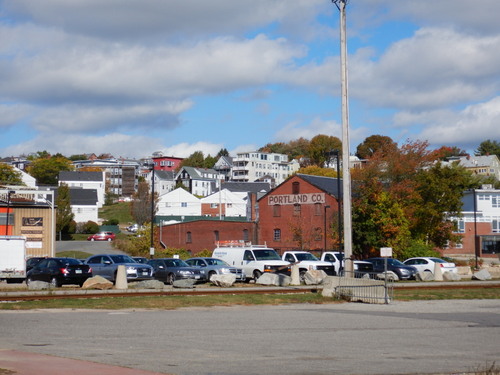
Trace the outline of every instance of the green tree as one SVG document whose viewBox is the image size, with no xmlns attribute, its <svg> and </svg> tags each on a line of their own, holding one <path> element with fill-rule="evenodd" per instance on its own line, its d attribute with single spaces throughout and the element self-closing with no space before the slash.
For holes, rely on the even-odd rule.
<svg viewBox="0 0 500 375">
<path fill-rule="evenodd" d="M 18 171 L 16 171 L 14 167 L 8 164 L 4 163 L 0 163 L 0 185 L 24 185 L 22 178 L 22 173 Z"/>
<path fill-rule="evenodd" d="M 74 218 L 74 215 L 71 210 L 70 195 L 70 191 L 69 187 L 65 184 L 61 184 L 57 190 L 56 207 L 56 230 L 59 234 L 59 238 L 62 239 L 62 233 L 67 233 L 69 229 L 71 223 Z"/>
<path fill-rule="evenodd" d="M 329 158 L 327 153 L 333 150 L 337 150 L 341 151 L 342 147 L 342 143 L 339 138 L 333 136 L 329 136 L 320 134 L 312 138 L 309 144 L 308 151 L 308 156 L 312 164 L 320 167 L 324 167 Z"/>
<path fill-rule="evenodd" d="M 58 181 L 58 176 L 60 171 L 70 171 L 74 169 L 73 165 L 70 160 L 64 157 L 51 157 L 49 158 L 40 158 L 33 160 L 28 169 L 28 173 L 36 179 L 38 184 L 49 185 L 57 185 Z"/>
<path fill-rule="evenodd" d="M 314 166 L 309 166 L 301 168 L 296 172 L 299 174 L 313 175 L 320 176 L 336 178 L 338 173 L 331 168 L 323 168 L 313 165 Z"/>
<path fill-rule="evenodd" d="M 366 138 L 362 143 L 357 146 L 356 156 L 362 159 L 368 159 L 372 157 L 375 153 L 380 152 L 391 152 L 397 148 L 397 144 L 388 136 L 377 135 L 373 135 Z"/>
<path fill-rule="evenodd" d="M 84 154 L 72 154 L 68 159 L 72 161 L 85 160 L 87 160 L 88 159 L 86 155 Z"/>
<path fill-rule="evenodd" d="M 475 152 L 476 157 L 477 156 L 486 155 L 495 155 L 500 158 L 500 142 L 499 142 L 495 140 L 486 140 L 481 143 Z"/>
<path fill-rule="evenodd" d="M 216 158 L 217 159 L 218 159 L 223 156 L 229 156 L 229 153 L 227 149 L 225 148 L 223 148 L 217 153 Z"/>
<path fill-rule="evenodd" d="M 188 157 L 183 159 L 181 163 L 180 164 L 180 168 L 187 166 L 192 167 L 204 168 L 205 166 L 205 159 L 204 155 L 202 151 L 195 151 Z"/>
</svg>

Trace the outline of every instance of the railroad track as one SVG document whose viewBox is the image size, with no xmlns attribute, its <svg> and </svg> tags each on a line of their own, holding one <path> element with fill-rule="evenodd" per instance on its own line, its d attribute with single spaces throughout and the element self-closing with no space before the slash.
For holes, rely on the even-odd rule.
<svg viewBox="0 0 500 375">
<path fill-rule="evenodd" d="M 136 290 L 130 289 L 121 291 L 116 289 L 101 291 L 92 290 L 68 289 L 62 288 L 46 291 L 18 291 L 0 292 L 0 302 L 46 300 L 71 298 L 75 299 L 92 298 L 158 296 L 231 295 L 260 294 L 288 294 L 311 293 L 317 293 L 322 290 L 321 286 L 305 286 L 300 287 L 262 287 L 240 288 L 211 288 L 177 289 L 149 290 Z M 394 285 L 395 289 L 406 289 L 410 290 L 421 289 L 443 290 L 450 289 L 468 289 L 491 288 L 500 288 L 500 281 L 489 282 L 441 283 L 424 283 L 420 284 L 412 283 L 404 283 Z"/>
</svg>

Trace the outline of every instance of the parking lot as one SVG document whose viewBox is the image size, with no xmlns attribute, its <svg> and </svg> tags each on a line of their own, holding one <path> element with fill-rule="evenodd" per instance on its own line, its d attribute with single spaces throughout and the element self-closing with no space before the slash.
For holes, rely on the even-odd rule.
<svg viewBox="0 0 500 375">
<path fill-rule="evenodd" d="M 56 241 L 56 253 L 64 251 L 81 251 L 93 254 L 107 253 L 108 254 L 121 254 L 122 252 L 118 250 L 114 249 L 111 243 L 106 241 Z"/>
<path fill-rule="evenodd" d="M 162 373 L 187 374 L 435 374 L 472 372 L 500 360 L 498 339 L 500 332 L 500 300 L 394 302 L 390 305 L 373 305 L 354 303 L 331 305 L 242 306 L 187 309 L 168 311 L 149 310 L 97 311 L 72 311 L 66 310 L 14 312 L 0 312 L 0 348 L 53 355 Z"/>
</svg>

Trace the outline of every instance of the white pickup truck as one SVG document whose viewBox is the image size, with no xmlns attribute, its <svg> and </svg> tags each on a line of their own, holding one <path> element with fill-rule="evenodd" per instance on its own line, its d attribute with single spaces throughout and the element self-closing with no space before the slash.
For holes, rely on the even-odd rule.
<svg viewBox="0 0 500 375">
<path fill-rule="evenodd" d="M 322 261 L 312 254 L 306 251 L 287 251 L 283 253 L 282 258 L 285 261 L 289 262 L 293 265 L 299 265 L 299 272 L 302 278 L 305 273 L 310 269 L 317 270 L 322 270 L 328 275 L 332 276 L 337 275 L 334 266 L 328 262 Z"/>
<path fill-rule="evenodd" d="M 339 275 L 343 274 L 344 264 L 344 253 L 340 252 L 324 252 L 321 256 L 321 260 L 329 263 L 334 266 L 336 274 Z M 365 273 L 373 272 L 373 264 L 369 262 L 364 261 L 354 260 L 353 264 L 355 275 L 361 275 L 361 276 Z"/>
</svg>

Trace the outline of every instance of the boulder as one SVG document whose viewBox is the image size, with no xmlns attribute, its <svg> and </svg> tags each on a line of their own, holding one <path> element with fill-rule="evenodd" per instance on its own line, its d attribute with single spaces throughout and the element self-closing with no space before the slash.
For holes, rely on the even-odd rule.
<svg viewBox="0 0 500 375">
<path fill-rule="evenodd" d="M 472 279 L 475 280 L 479 280 L 481 281 L 488 280 L 492 279 L 491 274 L 485 269 L 481 269 L 473 274 Z"/>
<path fill-rule="evenodd" d="M 290 285 L 291 279 L 292 278 L 286 275 L 271 273 L 264 273 L 256 280 L 256 284 L 264 285 L 279 286 L 286 286 Z"/>
<path fill-rule="evenodd" d="M 97 275 L 87 279 L 82 286 L 82 289 L 94 289 L 103 290 L 112 289 L 114 285 L 113 284 L 112 282 L 108 280 L 101 276 Z"/>
<path fill-rule="evenodd" d="M 165 285 L 164 283 L 158 280 L 144 280 L 134 284 L 135 289 L 162 289 L 166 286 Z"/>
<path fill-rule="evenodd" d="M 460 281 L 461 279 L 460 275 L 457 273 L 447 271 L 443 273 L 443 277 L 444 281 Z"/>
<path fill-rule="evenodd" d="M 398 278 L 397 274 L 392 271 L 387 271 L 387 276 L 386 275 L 384 272 L 376 274 L 376 278 L 380 280 L 385 280 L 387 278 L 388 281 L 399 281 L 399 276 Z"/>
<path fill-rule="evenodd" d="M 317 285 L 322 284 L 327 275 L 323 270 L 308 270 L 304 275 L 304 281 L 306 285 Z"/>
<path fill-rule="evenodd" d="M 28 290 L 46 290 L 51 288 L 51 287 L 50 283 L 42 281 L 31 281 L 28 286 Z"/>
<path fill-rule="evenodd" d="M 322 295 L 324 297 L 328 297 L 332 298 L 336 296 L 336 289 L 340 284 L 341 277 L 335 276 L 328 276 L 323 280 L 323 284 Z"/>
<path fill-rule="evenodd" d="M 192 288 L 196 287 L 194 285 L 196 282 L 196 280 L 192 279 L 181 279 L 179 280 L 175 280 L 173 283 L 173 287 L 176 288 Z"/>
<path fill-rule="evenodd" d="M 434 281 L 434 276 L 432 272 L 419 271 L 418 273 L 417 271 L 416 277 L 417 281 Z"/>
<path fill-rule="evenodd" d="M 236 280 L 236 275 L 234 274 L 223 274 L 221 275 L 215 274 L 210 277 L 210 282 L 212 282 L 215 286 L 224 287 L 232 287 Z"/>
</svg>

